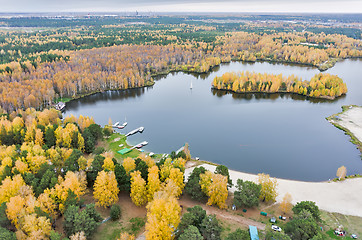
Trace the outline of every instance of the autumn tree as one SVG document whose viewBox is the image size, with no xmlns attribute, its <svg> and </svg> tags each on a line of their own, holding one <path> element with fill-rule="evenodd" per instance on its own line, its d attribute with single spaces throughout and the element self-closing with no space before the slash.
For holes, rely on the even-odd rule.
<svg viewBox="0 0 362 240">
<path fill-rule="evenodd" d="M 184 151 L 186 156 L 186 160 L 189 161 L 191 158 L 191 156 L 189 148 L 189 144 L 187 143 L 185 143 L 184 150 L 182 151 Z"/>
<path fill-rule="evenodd" d="M 97 204 L 104 207 L 108 207 L 114 203 L 118 200 L 118 196 L 119 190 L 117 184 L 116 178 L 114 172 L 110 171 L 111 172 L 100 171 L 102 172 L 99 172 L 98 176 L 94 184 L 94 197 L 97 201 Z"/>
<path fill-rule="evenodd" d="M 159 239 L 161 240 L 172 239 L 173 232 L 175 231 L 180 221 L 181 208 L 178 203 L 175 197 L 171 196 L 164 192 L 159 192 L 155 194 L 154 200 L 147 205 L 147 211 L 146 234 L 146 239 Z"/>
<path fill-rule="evenodd" d="M 146 185 L 146 181 L 141 177 L 141 173 L 138 171 L 133 171 L 135 172 L 131 172 L 131 191 L 130 195 L 133 202 L 136 206 L 141 206 L 145 204 L 147 200 L 146 192 L 147 194 Z"/>
<path fill-rule="evenodd" d="M 292 196 L 288 193 L 286 193 L 283 198 L 282 202 L 281 202 L 279 207 L 282 212 L 288 214 L 288 213 L 292 211 L 291 210 L 293 206 L 291 202 L 292 200 Z"/>
<path fill-rule="evenodd" d="M 170 173 L 168 179 L 169 179 L 175 183 L 177 187 L 177 190 L 175 196 L 176 198 L 180 196 L 182 194 L 182 190 L 183 190 L 185 185 L 184 182 L 184 174 L 179 170 L 181 169 L 176 168 L 172 168 L 170 171 Z"/>
<path fill-rule="evenodd" d="M 216 204 L 218 207 L 222 209 L 227 207 L 226 202 L 227 196 L 228 198 L 227 181 L 227 177 L 224 176 L 220 174 L 216 174 L 209 172 L 211 171 L 207 171 L 203 174 L 200 174 L 200 185 L 202 190 L 209 198 L 207 204 L 210 205 Z"/>
<path fill-rule="evenodd" d="M 122 165 L 126 171 L 128 175 L 130 172 L 130 171 L 134 170 L 136 167 L 135 160 L 129 157 L 128 157 L 124 159 L 123 158 L 123 163 Z"/>
<path fill-rule="evenodd" d="M 148 202 L 151 202 L 153 199 L 155 191 L 156 192 L 160 190 L 161 184 L 160 180 L 159 179 L 159 170 L 157 166 L 154 166 L 148 169 L 149 172 L 148 174 L 147 193 L 147 198 Z"/>
<path fill-rule="evenodd" d="M 134 235 L 129 234 L 124 232 L 125 233 L 121 233 L 120 237 L 116 239 L 119 240 L 135 240 L 135 239 Z"/>
<path fill-rule="evenodd" d="M 4 202 L 8 202 L 11 197 L 15 196 L 21 187 L 25 185 L 25 183 L 21 175 L 15 175 L 11 180 L 11 177 L 8 177 L 2 181 L 2 185 L 0 187 L 0 204 Z"/>
<path fill-rule="evenodd" d="M 339 167 L 336 174 L 339 179 L 340 180 L 345 178 L 346 176 L 347 170 L 345 166 L 341 166 L 340 169 Z"/>
<path fill-rule="evenodd" d="M 261 186 L 260 199 L 264 201 L 275 201 L 276 198 L 278 194 L 277 193 L 277 180 L 275 179 L 270 178 L 269 174 L 260 173 L 262 174 L 258 174 L 258 182 Z"/>
</svg>

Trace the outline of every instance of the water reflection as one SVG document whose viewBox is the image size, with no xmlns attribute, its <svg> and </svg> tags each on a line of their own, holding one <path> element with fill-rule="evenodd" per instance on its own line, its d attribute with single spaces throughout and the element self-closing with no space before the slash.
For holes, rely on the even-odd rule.
<svg viewBox="0 0 362 240">
<path fill-rule="evenodd" d="M 251 100 L 255 99 L 256 100 L 263 100 L 267 99 L 271 100 L 275 100 L 279 98 L 287 99 L 291 99 L 297 101 L 308 101 L 312 103 L 333 103 L 339 100 L 345 99 L 347 95 L 343 95 L 336 99 L 332 100 L 328 99 L 316 98 L 290 93 L 237 93 L 226 90 L 222 90 L 212 89 L 211 91 L 213 95 L 218 97 L 222 97 L 226 95 L 231 94 L 233 99 Z"/>
</svg>

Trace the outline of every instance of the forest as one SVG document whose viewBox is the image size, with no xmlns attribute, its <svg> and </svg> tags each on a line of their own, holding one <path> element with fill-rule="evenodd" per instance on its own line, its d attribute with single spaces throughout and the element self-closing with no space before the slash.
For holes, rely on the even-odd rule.
<svg viewBox="0 0 362 240">
<path fill-rule="evenodd" d="M 220 90 L 227 90 L 238 93 L 249 93 L 247 92 L 256 93 L 293 93 L 316 98 L 322 98 L 333 99 L 347 93 L 347 87 L 341 78 L 335 75 L 321 73 L 317 74 L 308 81 L 302 79 L 293 75 L 286 77 L 281 74 L 277 75 L 273 74 L 264 74 L 246 71 L 237 73 L 233 72 L 226 73 L 219 77 L 215 77 L 212 84 L 212 88 Z"/>
<path fill-rule="evenodd" d="M 113 152 L 97 145 L 113 134 L 112 126 L 107 125 L 103 128 L 96 124 L 92 118 L 81 116 L 77 117 L 71 116 L 61 119 L 61 113 L 54 109 L 37 110 L 29 108 L 0 116 L 0 238 L 9 240 L 22 239 L 83 240 L 92 238 L 104 220 L 98 211 L 108 209 L 109 221 L 118 221 L 122 214 L 118 199 L 121 192 L 126 193 L 136 208 L 145 208 L 147 212 L 145 227 L 145 236 L 147 240 L 156 239 L 221 239 L 222 226 L 216 215 L 208 215 L 200 205 L 205 204 L 223 209 L 230 208 L 230 202 L 225 201 L 230 198 L 228 189 L 234 184 L 237 190 L 232 198 L 232 204 L 241 208 L 257 207 L 261 201 L 274 202 L 277 196 L 277 181 L 265 174 L 258 174 L 258 183 L 238 179 L 237 183 L 231 182 L 228 168 L 222 165 L 217 166 L 215 172 L 211 172 L 202 167 L 195 167 L 186 182 L 184 178 L 185 167 L 191 156 L 187 143 L 183 152 L 176 154 L 172 152 L 169 157 L 156 159 L 143 153 L 135 158 L 126 157 L 122 159 L 116 159 Z M 283 239 L 289 239 L 298 233 L 298 229 L 308 225 L 310 230 L 305 233 L 310 237 L 316 236 L 322 237 L 318 207 L 313 202 L 300 202 L 292 210 L 291 197 L 286 194 L 280 206 L 281 211 L 294 215 L 297 219 L 287 222 Z M 195 206 L 188 208 L 186 213 L 181 217 L 180 197 L 185 194 L 195 201 Z M 239 229 L 228 234 L 225 239 L 231 240 L 238 236 L 249 237 L 249 232 Z M 123 230 L 115 237 L 120 240 L 127 239 L 135 239 L 133 233 Z M 273 232 L 266 231 L 267 236 L 276 237 Z M 84 205 L 84 198 L 87 194 L 88 203 Z M 308 209 L 307 218 L 303 209 Z"/>
<path fill-rule="evenodd" d="M 361 41 L 336 34 L 330 35 L 309 33 L 284 33 L 262 34 L 243 32 L 226 33 L 222 36 L 215 36 L 215 40 L 211 43 L 185 39 L 181 29 L 180 34 L 168 32 L 157 34 L 159 39 L 169 39 L 176 43 L 162 44 L 133 44 L 126 44 L 73 51 L 67 50 L 49 50 L 44 57 L 36 54 L 32 55 L 33 60 L 15 61 L 0 65 L 0 111 L 9 112 L 22 108 L 33 107 L 39 109 L 50 106 L 60 98 L 75 98 L 94 93 L 109 90 L 127 89 L 152 85 L 154 76 L 172 71 L 179 71 L 200 73 L 207 72 L 213 67 L 225 62 L 229 62 L 233 60 L 246 61 L 266 61 L 294 63 L 315 66 L 324 69 L 332 66 L 339 59 L 358 57 L 362 56 Z M 142 36 L 142 32 L 138 32 L 134 37 Z"/>
</svg>

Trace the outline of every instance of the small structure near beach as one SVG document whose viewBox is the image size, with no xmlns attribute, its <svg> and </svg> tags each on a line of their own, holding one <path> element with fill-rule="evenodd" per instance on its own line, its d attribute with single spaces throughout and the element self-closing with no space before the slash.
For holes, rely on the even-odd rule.
<svg viewBox="0 0 362 240">
<path fill-rule="evenodd" d="M 259 240 L 257 228 L 258 227 L 249 225 L 249 229 L 250 237 L 251 240 Z"/>
</svg>

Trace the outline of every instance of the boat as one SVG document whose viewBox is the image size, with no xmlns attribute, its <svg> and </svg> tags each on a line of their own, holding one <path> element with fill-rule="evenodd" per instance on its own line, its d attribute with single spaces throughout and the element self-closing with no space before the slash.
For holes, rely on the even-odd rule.
<svg viewBox="0 0 362 240">
<path fill-rule="evenodd" d="M 136 145 L 135 147 L 137 148 L 141 148 L 149 143 L 147 141 L 143 141 L 145 142 L 142 142 Z"/>
<path fill-rule="evenodd" d="M 118 129 L 123 129 L 125 127 L 122 125 L 117 126 Z"/>
<path fill-rule="evenodd" d="M 119 124 L 119 122 L 116 122 L 116 123 L 111 126 L 113 127 L 117 127 Z"/>
<path fill-rule="evenodd" d="M 190 89 L 192 89 L 193 88 L 192 83 L 192 79 L 191 82 Z"/>
<path fill-rule="evenodd" d="M 126 127 L 128 123 L 126 122 L 125 122 L 120 126 L 123 126 L 124 129 L 125 125 Z"/>
<path fill-rule="evenodd" d="M 144 131 L 144 127 L 140 127 L 138 131 L 142 133 Z"/>
</svg>

